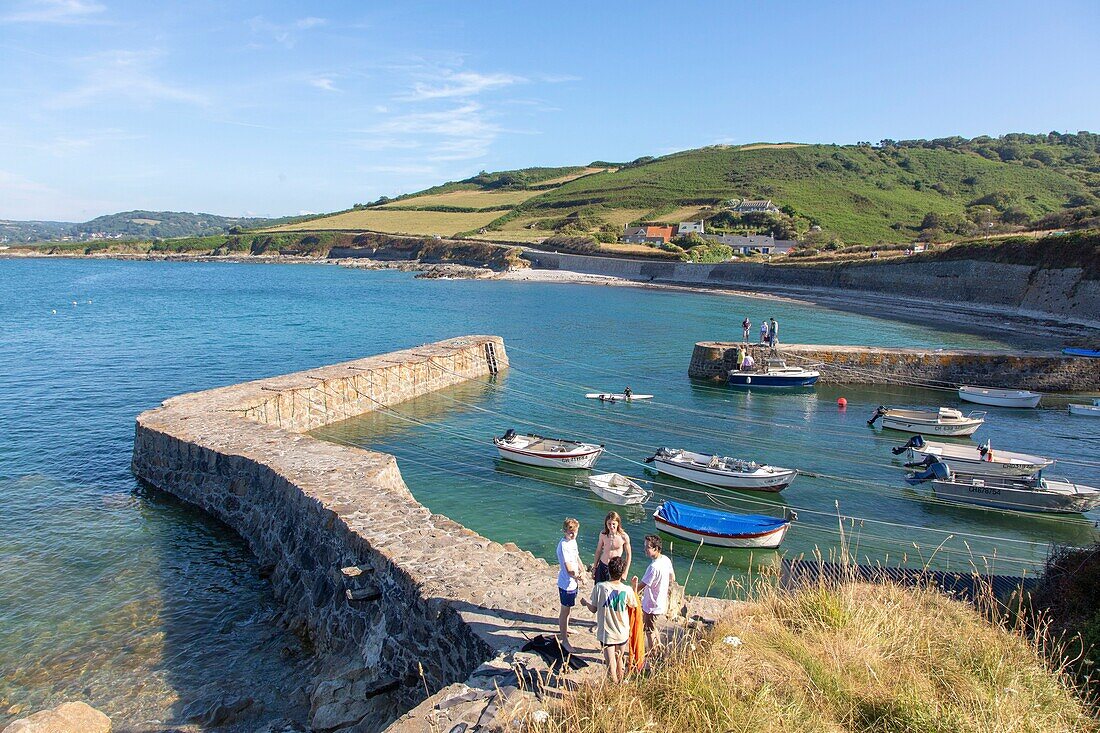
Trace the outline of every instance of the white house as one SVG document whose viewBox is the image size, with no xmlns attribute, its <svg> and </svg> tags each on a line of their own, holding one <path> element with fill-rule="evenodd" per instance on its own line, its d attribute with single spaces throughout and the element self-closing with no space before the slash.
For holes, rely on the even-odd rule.
<svg viewBox="0 0 1100 733">
<path fill-rule="evenodd" d="M 681 236 L 691 234 L 691 233 L 704 234 L 704 220 L 699 221 L 685 222 L 678 222 L 676 236 Z"/>
<path fill-rule="evenodd" d="M 764 254 L 785 254 L 798 245 L 798 242 L 790 240 L 776 240 L 770 235 L 741 236 L 735 235 L 713 235 L 704 235 L 708 240 L 728 246 L 737 254 L 745 254 L 754 251 Z"/>
</svg>

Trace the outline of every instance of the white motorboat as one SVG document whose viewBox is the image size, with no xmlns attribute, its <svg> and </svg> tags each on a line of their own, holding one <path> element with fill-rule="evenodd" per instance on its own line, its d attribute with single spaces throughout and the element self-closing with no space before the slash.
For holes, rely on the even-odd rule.
<svg viewBox="0 0 1100 733">
<path fill-rule="evenodd" d="M 603 452 L 604 446 L 560 439 L 546 438 L 535 434 L 519 435 L 511 428 L 502 436 L 492 439 L 501 457 L 508 460 L 529 465 L 551 468 L 584 469 L 591 468 Z"/>
<path fill-rule="evenodd" d="M 807 387 L 812 386 L 819 380 L 820 372 L 806 369 L 795 366 L 788 366 L 783 359 L 767 359 L 762 369 L 749 371 L 737 370 L 730 370 L 726 376 L 729 386 L 742 387 Z"/>
<path fill-rule="evenodd" d="M 588 399 L 597 399 L 603 402 L 612 402 L 623 401 L 627 402 L 639 400 L 648 400 L 653 399 L 654 395 L 649 394 L 605 393 L 588 393 L 584 396 Z"/>
<path fill-rule="evenodd" d="M 695 453 L 678 449 L 662 448 L 645 461 L 654 465 L 658 472 L 710 487 L 777 492 L 790 485 L 798 474 L 797 470 L 775 467 L 746 460 Z"/>
<path fill-rule="evenodd" d="M 961 411 L 951 408 L 941 407 L 937 410 L 914 410 L 880 407 L 867 424 L 873 426 L 874 422 L 882 417 L 882 428 L 926 435 L 953 436 L 958 437 L 971 435 L 983 424 L 986 413 L 982 411 L 972 412 L 964 416 Z"/>
<path fill-rule="evenodd" d="M 984 405 L 1014 408 L 1033 408 L 1038 405 L 1042 396 L 1041 393 L 1023 390 L 999 389 L 965 386 L 959 386 L 958 395 L 961 400 Z"/>
<path fill-rule="evenodd" d="M 981 446 L 925 441 L 921 436 L 915 435 L 903 446 L 891 449 L 896 456 L 908 450 L 908 459 L 915 464 L 928 464 L 936 460 L 944 462 L 951 471 L 980 476 L 1031 476 L 1054 464 L 1054 460 L 1041 456 L 1008 451 L 992 448 L 988 441 Z"/>
<path fill-rule="evenodd" d="M 1100 417 L 1100 400 L 1096 400 L 1096 404 L 1091 405 L 1075 404 L 1071 404 L 1068 406 L 1070 414 L 1084 416 Z"/>
<path fill-rule="evenodd" d="M 587 477 L 587 485 L 596 495 L 611 503 L 622 506 L 643 504 L 648 501 L 652 493 L 645 490 L 635 482 L 617 473 L 606 473 Z"/>
</svg>

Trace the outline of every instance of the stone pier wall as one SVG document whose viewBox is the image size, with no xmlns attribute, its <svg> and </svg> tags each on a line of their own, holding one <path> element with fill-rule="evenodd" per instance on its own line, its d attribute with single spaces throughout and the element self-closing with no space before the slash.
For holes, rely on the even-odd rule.
<svg viewBox="0 0 1100 733">
<path fill-rule="evenodd" d="M 327 664 L 325 679 L 312 690 L 310 726 L 317 730 L 376 731 L 432 693 L 467 678 L 484 662 L 523 643 L 532 613 L 556 618 L 556 599 L 544 609 L 532 597 L 550 598 L 554 575 L 547 563 L 512 545 L 499 545 L 420 505 L 404 485 L 394 456 L 318 440 L 303 432 L 503 369 L 509 364 L 502 339 L 472 336 L 298 373 L 176 397 L 138 416 L 132 469 L 139 478 L 204 509 L 236 530 L 270 573 L 275 594 L 285 603 L 285 621 L 309 635 Z"/>
<path fill-rule="evenodd" d="M 779 344 L 779 355 L 791 365 L 812 368 L 821 372 L 820 383 L 859 384 L 935 383 L 945 386 L 956 386 L 964 384 L 1045 391 L 1100 391 L 1100 359 L 1070 357 L 1056 352 L 997 352 L 966 350 L 945 350 Z M 689 377 L 703 379 L 724 378 L 728 371 L 736 367 L 736 343 L 700 342 L 695 345 L 688 370 Z M 750 344 L 749 349 L 758 365 L 772 353 L 769 348 Z"/>
</svg>

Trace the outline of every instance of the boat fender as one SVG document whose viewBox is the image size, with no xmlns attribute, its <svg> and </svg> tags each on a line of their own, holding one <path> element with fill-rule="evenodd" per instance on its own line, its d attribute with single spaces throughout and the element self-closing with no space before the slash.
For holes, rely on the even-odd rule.
<svg viewBox="0 0 1100 733">
<path fill-rule="evenodd" d="M 867 421 L 867 426 L 874 426 L 875 422 L 886 414 L 886 408 L 880 404 L 877 408 L 871 419 Z"/>
<path fill-rule="evenodd" d="M 511 442 L 517 435 L 516 430 L 509 428 L 501 438 L 502 442 Z"/>
<path fill-rule="evenodd" d="M 752 378 L 747 376 L 745 379 L 745 383 L 747 384 L 751 384 L 752 382 Z"/>
<path fill-rule="evenodd" d="M 892 448 L 891 451 L 894 455 L 899 455 L 910 448 L 919 448 L 924 446 L 924 439 L 919 435 L 914 435 L 902 446 Z"/>
<path fill-rule="evenodd" d="M 788 509 L 785 512 L 785 517 L 787 521 L 793 522 L 798 520 L 798 515 L 794 510 Z"/>
</svg>

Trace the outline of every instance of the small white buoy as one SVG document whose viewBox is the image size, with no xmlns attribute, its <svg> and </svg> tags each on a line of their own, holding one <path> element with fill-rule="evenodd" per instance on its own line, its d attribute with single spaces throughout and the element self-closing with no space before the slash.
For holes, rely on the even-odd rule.
<svg viewBox="0 0 1100 733">
<path fill-rule="evenodd" d="M 56 314 L 57 313 L 56 309 L 53 309 L 52 312 L 52 314 Z"/>
<path fill-rule="evenodd" d="M 90 298 L 87 302 L 88 304 L 92 304 L 93 301 Z"/>
<path fill-rule="evenodd" d="M 72 301 L 72 305 L 75 306 L 77 305 L 77 301 Z"/>
</svg>

